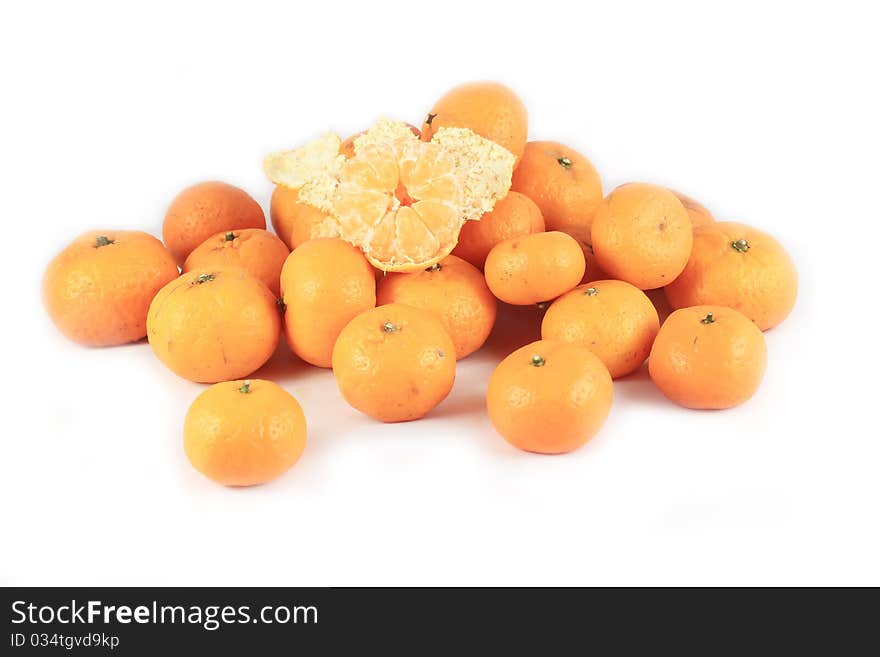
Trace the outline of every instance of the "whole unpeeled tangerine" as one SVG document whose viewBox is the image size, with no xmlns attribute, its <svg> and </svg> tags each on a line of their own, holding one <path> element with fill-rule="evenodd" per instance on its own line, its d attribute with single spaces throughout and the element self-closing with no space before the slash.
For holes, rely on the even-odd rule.
<svg viewBox="0 0 880 657">
<path fill-rule="evenodd" d="M 368 415 L 384 422 L 410 421 L 423 417 L 447 396 L 454 382 L 456 365 L 454 344 L 437 316 L 429 311 L 395 303 L 380 306 L 362 313 L 349 322 L 339 335 L 333 350 L 332 365 L 340 392 L 350 405 Z"/>
<path fill-rule="evenodd" d="M 209 387 L 196 398 L 187 412 L 184 423 L 184 449 L 192 465 L 200 472 L 214 481 L 229 486 L 247 486 L 265 483 L 281 475 L 296 463 L 304 450 L 306 441 L 306 421 L 301 406 L 292 395 L 271 381 L 255 379 L 224 382 Z"/>
<path fill-rule="evenodd" d="M 274 352 L 280 338 L 280 320 L 276 299 L 263 282 L 240 269 L 226 270 L 196 270 L 182 275 L 161 289 L 151 303 L 147 319 L 147 336 L 154 353 L 167 367 L 180 376 L 196 382 L 211 383 L 236 379 L 251 374 L 264 364 Z"/>
<path fill-rule="evenodd" d="M 499 364 L 490 378 L 487 394 L 487 407 L 490 420 L 498 432 L 511 444 L 526 451 L 551 454 L 568 452 L 581 446 L 597 433 L 607 418 L 613 398 L 613 384 L 607 369 L 595 355 L 583 346 L 551 340 L 539 340 L 514 351 Z"/>
<path fill-rule="evenodd" d="M 251 228 L 266 229 L 265 215 L 259 204 L 242 189 L 219 181 L 211 181 L 197 184 L 185 189 L 172 201 L 166 213 L 163 224 L 163 241 L 178 263 L 182 264 L 190 253 L 207 239 L 219 232 Z"/>
<path fill-rule="evenodd" d="M 595 212 L 602 199 L 602 184 L 598 173 L 590 161 L 580 153 L 558 142 L 546 141 L 533 141 L 526 144 L 523 155 L 513 175 L 511 190 L 523 193 L 534 201 L 541 210 L 547 229 L 551 231 L 559 230 L 569 233 L 579 240 L 590 243 L 590 231 Z"/>
<path fill-rule="evenodd" d="M 767 352 L 763 334 L 753 322 L 740 312 L 723 306 L 703 305 L 676 310 L 664 322 L 654 342 L 649 359 L 649 373 L 658 388 L 671 400 L 685 407 L 697 409 L 726 409 L 742 403 L 753 396 L 760 384 L 766 367 Z"/>
<path fill-rule="evenodd" d="M 539 233 L 508 239 L 493 247 L 486 259 L 484 272 L 489 288 L 498 299 L 513 305 L 527 305 L 552 300 L 577 286 L 583 278 L 586 266 L 584 252 L 578 242 L 568 234 L 557 231 Z"/>
<path fill-rule="evenodd" d="M 693 231 L 687 210 L 673 192 L 659 186 L 642 183 L 629 183 L 616 188 L 600 204 L 594 217 L 591 230 L 591 242 L 599 267 L 612 278 L 624 280 L 644 290 L 659 288 L 669 284 L 681 273 L 687 263 L 693 241 Z"/>
<path fill-rule="evenodd" d="M 182 267 L 184 273 L 197 269 L 203 270 L 241 268 L 262 281 L 276 297 L 280 294 L 280 272 L 290 251 L 280 238 L 262 229 L 245 229 L 218 233 L 204 242 L 188 256 Z"/>
<path fill-rule="evenodd" d="M 598 280 L 578 287 L 554 301 L 545 314 L 541 330 L 542 338 L 574 343 L 586 347 L 602 360 L 613 378 L 622 377 L 638 369 L 648 356 L 660 326 L 658 314 L 653 304 L 643 291 L 628 283 L 616 280 Z"/>
<path fill-rule="evenodd" d="M 42 287 L 44 305 L 54 324 L 68 338 L 80 344 L 90 346 L 112 346 L 140 340 L 147 334 L 147 312 L 154 296 L 163 286 L 177 277 L 178 271 L 173 258 L 158 239 L 141 231 L 92 231 L 80 235 L 47 265 Z"/>
<path fill-rule="evenodd" d="M 448 256 L 440 262 L 418 273 L 389 273 L 378 283 L 377 304 L 401 303 L 433 312 L 438 316 L 455 344 L 456 359 L 462 359 L 480 348 L 488 337 L 494 325 L 497 311 L 497 302 L 486 284 L 483 274 L 471 264 L 455 256 Z"/>
<path fill-rule="evenodd" d="M 281 288 L 284 307 L 284 333 L 291 350 L 306 362 L 319 367 L 331 367 L 333 347 L 340 332 L 348 322 L 362 312 L 376 306 L 376 287 L 374 270 L 359 249 L 339 238 L 317 238 L 304 243 L 289 255 L 281 272 Z"/>
<path fill-rule="evenodd" d="M 730 222 L 719 222 L 697 227 L 694 231 L 694 245 L 686 267 L 679 277 L 665 288 L 666 297 L 674 309 L 703 304 L 724 305 L 740 311 L 756 323 L 762 331 L 780 324 L 793 309 L 797 297 L 798 277 L 794 263 L 780 243 L 768 234 L 740 223 Z"/>
</svg>

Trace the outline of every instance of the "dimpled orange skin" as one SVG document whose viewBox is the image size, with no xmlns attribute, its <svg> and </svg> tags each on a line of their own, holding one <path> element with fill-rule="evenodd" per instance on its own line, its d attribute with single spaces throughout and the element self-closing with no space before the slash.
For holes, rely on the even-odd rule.
<svg viewBox="0 0 880 657">
<path fill-rule="evenodd" d="M 445 399 L 452 387 L 455 377 L 455 346 L 437 316 L 427 311 L 402 304 L 387 304 L 364 312 L 351 321 L 340 333 L 333 350 L 333 370 L 341 394 L 350 405 L 364 413 L 383 422 L 399 422 L 420 419 Z"/>
<path fill-rule="evenodd" d="M 263 365 L 273 354 L 280 338 L 281 322 L 275 297 L 260 280 L 240 269 L 224 270 L 195 270 L 182 275 L 161 289 L 151 303 L 147 319 L 147 337 L 156 356 L 170 369 L 183 378 L 204 383 L 227 381 L 247 376 Z"/>
<path fill-rule="evenodd" d="M 584 253 L 576 240 L 568 234 L 556 231 L 533 234 L 506 240 L 493 247 L 486 260 L 485 273 L 487 284 L 497 298 L 512 305 L 527 305 L 552 300 L 577 286 L 583 278 L 585 271 Z"/>
<path fill-rule="evenodd" d="M 579 345 L 550 340 L 540 340 L 517 349 L 500 363 L 491 376 L 487 393 L 487 406 L 490 419 L 497 431 L 511 444 L 526 451 L 549 454 L 569 452 L 581 446 L 597 433 L 607 418 L 613 400 L 613 387 L 611 377 L 602 362 L 589 350 Z"/>
<path fill-rule="evenodd" d="M 740 223 L 730 222 L 719 222 L 694 229 L 694 244 L 690 258 L 682 274 L 664 290 L 673 309 L 702 304 L 716 304 L 735 308 L 756 323 L 761 330 L 767 330 L 781 323 L 790 313 L 796 302 L 798 287 L 798 276 L 794 263 L 781 244 L 768 234 Z"/>
<path fill-rule="evenodd" d="M 674 190 L 669 190 L 673 192 L 683 205 L 688 213 L 693 227 L 714 223 L 715 221 L 714 217 L 709 210 L 697 201 L 690 197 Z"/>
<path fill-rule="evenodd" d="M 273 228 L 282 241 L 292 250 L 308 240 L 321 236 L 320 229 L 323 223 L 329 216 L 317 208 L 298 202 L 298 190 L 281 185 L 277 185 L 274 190 L 270 202 L 270 217 Z"/>
<path fill-rule="evenodd" d="M 494 325 L 497 312 L 497 301 L 489 289 L 481 272 L 468 262 L 455 256 L 448 256 L 443 261 L 423 271 L 409 274 L 389 273 L 380 281 L 377 291 L 377 304 L 401 303 L 433 312 L 438 316 L 454 343 L 456 359 L 464 358 L 480 348 L 488 337 Z"/>
<path fill-rule="evenodd" d="M 580 286 L 554 301 L 544 316 L 541 332 L 542 338 L 574 343 L 590 349 L 604 364 L 613 378 L 622 377 L 638 369 L 648 356 L 660 326 L 658 314 L 653 304 L 643 291 L 628 283 L 616 280 L 599 280 Z"/>
<path fill-rule="evenodd" d="M 261 229 L 243 229 L 245 230 L 227 231 L 216 234 L 204 242 L 188 256 L 182 267 L 184 273 L 197 269 L 203 270 L 241 268 L 262 281 L 276 297 L 280 295 L 280 272 L 290 251 L 279 237 Z"/>
<path fill-rule="evenodd" d="M 341 330 L 352 318 L 376 305 L 376 283 L 373 269 L 359 249 L 339 238 L 319 238 L 308 241 L 292 252 L 285 263 L 281 275 L 282 300 L 285 306 L 284 319 L 284 333 L 291 350 L 306 362 L 319 367 L 330 368 L 334 343 Z"/>
<path fill-rule="evenodd" d="M 178 263 L 182 264 L 190 253 L 208 238 L 221 231 L 255 228 L 266 229 L 265 215 L 259 204 L 243 190 L 223 182 L 211 181 L 197 184 L 185 189 L 173 200 L 166 213 L 163 225 L 163 241 Z"/>
<path fill-rule="evenodd" d="M 89 231 L 78 237 L 48 264 L 43 280 L 42 291 L 45 308 L 56 327 L 71 340 L 85 346 L 112 346 L 137 341 L 146 336 L 147 311 L 154 296 L 165 284 L 177 277 L 178 271 L 173 258 L 157 238 L 139 231 L 111 231 Z"/>
<path fill-rule="evenodd" d="M 484 215 L 477 221 L 468 221 L 462 226 L 456 246 L 452 254 L 464 259 L 476 267 L 483 269 L 488 252 L 498 243 L 506 239 L 545 231 L 545 226 L 541 211 L 533 201 L 523 194 L 511 190 L 505 197 L 496 203 L 492 211 Z"/>
<path fill-rule="evenodd" d="M 524 194 L 533 200 L 541 210 L 548 231 L 562 230 L 569 233 L 578 239 L 590 243 L 590 227 L 597 207 L 602 200 L 602 187 L 600 177 L 591 162 L 578 152 L 558 142 L 546 141 L 534 141 L 526 144 L 522 159 L 514 172 L 511 189 Z"/>
<path fill-rule="evenodd" d="M 528 116 L 526 108 L 518 96 L 510 88 L 495 82 L 473 82 L 460 85 L 450 90 L 438 100 L 428 114 L 421 128 L 421 138 L 425 141 L 429 141 L 440 127 L 454 127 L 470 129 L 477 134 L 498 144 L 508 150 L 519 160 L 525 147 L 528 130 Z"/>
<path fill-rule="evenodd" d="M 753 396 L 760 384 L 766 367 L 766 346 L 764 336 L 754 323 L 738 311 L 722 306 L 701 305 L 677 310 L 666 319 L 655 340 L 649 359 L 649 372 L 652 379 L 665 396 L 683 406 L 695 409 L 725 409 L 741 404 Z"/>
<path fill-rule="evenodd" d="M 612 278 L 624 280 L 644 290 L 662 287 L 672 282 L 682 271 L 687 263 L 693 242 L 693 231 L 688 213 L 675 195 L 665 188 L 645 183 L 629 183 L 616 188 L 602 201 L 595 215 L 591 231 L 591 242 L 599 266 Z"/>
<path fill-rule="evenodd" d="M 186 455 L 196 470 L 217 483 L 229 486 L 251 486 L 271 481 L 291 468 L 300 458 L 306 443 L 306 421 L 301 406 L 292 395 L 271 381 L 254 379 L 218 383 L 204 390 L 194 401 L 187 412 L 184 423 L 184 447 Z"/>
</svg>

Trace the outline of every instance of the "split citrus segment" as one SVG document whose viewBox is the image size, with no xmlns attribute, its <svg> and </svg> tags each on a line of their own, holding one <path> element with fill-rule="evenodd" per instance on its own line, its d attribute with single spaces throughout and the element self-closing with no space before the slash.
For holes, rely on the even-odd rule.
<svg viewBox="0 0 880 657">
<path fill-rule="evenodd" d="M 505 196 L 510 187 L 514 157 L 509 151 L 467 129 L 449 128 L 439 129 L 431 142 L 421 142 L 405 123 L 382 119 L 369 130 L 354 139 L 354 155 L 347 159 L 339 153 L 340 140 L 334 135 L 327 135 L 297 150 L 270 155 L 264 163 L 265 172 L 274 183 L 298 189 L 298 201 L 325 212 L 337 225 L 340 237 L 362 249 L 370 262 L 382 271 L 417 271 L 441 260 L 455 248 L 461 227 L 466 220 L 477 220 Z"/>
</svg>

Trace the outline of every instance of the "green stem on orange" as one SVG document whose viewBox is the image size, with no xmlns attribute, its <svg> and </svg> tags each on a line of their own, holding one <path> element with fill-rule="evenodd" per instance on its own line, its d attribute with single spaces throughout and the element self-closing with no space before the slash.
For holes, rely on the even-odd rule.
<svg viewBox="0 0 880 657">
<path fill-rule="evenodd" d="M 545 365 L 546 361 L 542 356 L 536 354 L 531 357 L 530 362 L 532 366 L 537 367 L 541 367 Z"/>
<path fill-rule="evenodd" d="M 708 313 L 705 318 L 701 319 L 700 322 L 707 325 L 715 322 L 714 314 L 712 312 L 708 312 Z"/>
<path fill-rule="evenodd" d="M 435 113 L 428 113 L 426 119 L 425 118 L 425 123 L 427 126 L 431 126 L 433 119 L 436 118 L 437 114 Z"/>
<path fill-rule="evenodd" d="M 746 253 L 750 248 L 748 241 L 744 239 L 738 239 L 730 243 L 731 248 L 732 248 L 740 253 Z"/>
<path fill-rule="evenodd" d="M 251 380 L 245 380 L 242 384 L 237 390 L 241 393 L 246 394 L 250 393 Z"/>
<path fill-rule="evenodd" d="M 96 237 L 95 248 L 98 248 L 109 245 L 114 243 L 114 240 L 109 239 L 108 236 L 100 235 Z"/>
<path fill-rule="evenodd" d="M 588 296 L 594 296 L 598 295 L 599 291 L 596 287 L 592 286 L 585 290 L 585 295 Z"/>
<path fill-rule="evenodd" d="M 557 161 L 563 168 L 568 169 L 572 164 L 571 160 L 569 158 L 565 157 L 558 157 Z"/>
<path fill-rule="evenodd" d="M 194 285 L 198 285 L 215 280 L 215 274 L 200 274 L 193 282 Z"/>
<path fill-rule="evenodd" d="M 401 329 L 400 325 L 395 324 L 391 322 L 387 322 L 382 326 L 384 333 L 392 333 L 400 331 Z"/>
<path fill-rule="evenodd" d="M 438 262 L 428 267 L 425 271 L 430 272 L 436 272 L 441 270 L 442 268 L 441 264 Z"/>
<path fill-rule="evenodd" d="M 233 241 L 236 237 L 233 232 L 230 231 L 225 234 L 225 241 L 229 242 Z"/>
</svg>

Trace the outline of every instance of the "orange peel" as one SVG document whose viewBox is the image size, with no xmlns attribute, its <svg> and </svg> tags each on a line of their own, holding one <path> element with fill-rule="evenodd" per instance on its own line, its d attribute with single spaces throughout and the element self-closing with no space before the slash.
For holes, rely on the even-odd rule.
<svg viewBox="0 0 880 657">
<path fill-rule="evenodd" d="M 264 160 L 264 171 L 273 183 L 299 189 L 299 201 L 323 211 L 337 227 L 339 236 L 362 249 L 371 264 L 384 271 L 415 271 L 432 265 L 448 255 L 456 245 L 464 221 L 478 220 L 506 195 L 510 187 L 515 156 L 505 149 L 465 128 L 440 128 L 429 143 L 420 141 L 406 124 L 382 118 L 374 126 L 354 140 L 354 156 L 347 159 L 339 153 L 340 137 L 329 133 L 298 149 L 272 154 Z"/>
</svg>

